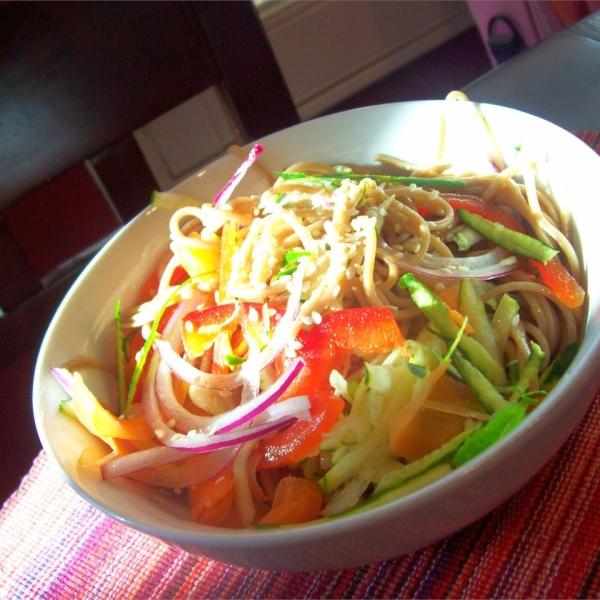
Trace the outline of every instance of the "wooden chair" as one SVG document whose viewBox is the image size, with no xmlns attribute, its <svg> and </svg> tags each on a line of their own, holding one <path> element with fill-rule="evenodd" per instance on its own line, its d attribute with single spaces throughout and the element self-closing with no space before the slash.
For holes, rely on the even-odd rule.
<svg viewBox="0 0 600 600">
<path fill-rule="evenodd" d="M 157 185 L 131 132 L 202 91 L 216 85 L 228 109 L 241 144 L 299 122 L 299 117 L 253 4 L 245 0 L 230 2 L 0 2 L 0 307 L 4 314 L 0 319 L 0 368 L 22 353 L 36 353 L 45 329 L 62 296 L 87 260 L 112 232 L 144 208 Z M 25 235 L 35 236 L 47 248 L 83 236 L 76 250 L 58 265 L 34 266 L 20 242 Z M 80 215 L 77 227 L 54 231 L 44 211 L 72 211 L 75 205 Z M 99 227 L 99 218 L 85 202 L 93 194 L 100 195 L 109 226 Z M 39 200 L 51 185 L 58 203 L 49 207 Z M 93 240 L 81 235 L 90 229 Z M 73 189 L 81 196 L 73 199 Z"/>
</svg>

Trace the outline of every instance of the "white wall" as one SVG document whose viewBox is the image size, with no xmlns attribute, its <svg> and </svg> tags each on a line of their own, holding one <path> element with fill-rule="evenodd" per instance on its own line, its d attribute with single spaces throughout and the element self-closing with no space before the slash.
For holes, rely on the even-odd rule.
<svg viewBox="0 0 600 600">
<path fill-rule="evenodd" d="M 269 0 L 260 5 L 259 10 L 268 36 L 300 115 L 304 121 L 315 116 L 474 25 L 470 11 L 465 1 L 433 0 L 418 1 L 402 0 L 326 0 Z M 168 189 L 223 152 L 235 139 L 217 92 L 212 90 L 190 100 L 137 131 L 136 138 L 162 189 Z"/>
</svg>

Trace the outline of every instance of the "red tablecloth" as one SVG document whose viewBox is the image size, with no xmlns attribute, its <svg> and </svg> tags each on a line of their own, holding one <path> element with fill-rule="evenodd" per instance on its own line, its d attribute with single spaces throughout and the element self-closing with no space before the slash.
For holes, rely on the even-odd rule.
<svg viewBox="0 0 600 600">
<path fill-rule="evenodd" d="M 0 598 L 14 599 L 141 598 L 371 598 L 412 597 L 427 598 L 600 598 L 600 392 L 579 427 L 539 474 L 515 496 L 482 519 L 444 541 L 384 563 L 346 570 L 311 573 L 268 572 L 234 567 L 194 556 L 117 523 L 86 503 L 59 476 L 42 451 L 22 483 L 0 512 Z M 576 132 L 593 147 L 600 150 L 600 135 Z"/>
</svg>

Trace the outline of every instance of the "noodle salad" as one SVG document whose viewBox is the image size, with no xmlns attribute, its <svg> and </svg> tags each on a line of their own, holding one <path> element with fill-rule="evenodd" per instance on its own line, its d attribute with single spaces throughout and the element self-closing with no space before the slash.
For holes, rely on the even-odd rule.
<svg viewBox="0 0 600 600">
<path fill-rule="evenodd" d="M 202 204 L 170 193 L 154 193 L 155 210 L 172 210 L 169 251 L 143 288 L 136 307 L 115 306 L 116 359 L 110 365 L 82 357 L 52 370 L 68 397 L 59 408 L 106 444 L 104 453 L 87 448 L 79 459 L 80 468 L 98 471 L 104 480 L 128 478 L 182 499 L 194 523 L 231 528 L 293 525 L 337 516 L 411 493 L 451 472 L 495 444 L 541 403 L 574 358 L 582 332 L 585 295 L 569 218 L 536 183 L 535 164 L 506 165 L 491 151 L 480 172 L 463 172 L 447 162 L 421 167 L 387 155 L 376 156 L 383 174 L 344 165 L 301 162 L 274 174 L 259 166 L 263 146 L 255 145 L 213 203 Z M 103 369 L 115 375 L 115 398 L 97 398 L 85 382 L 89 369 Z M 262 169 L 268 186 L 261 195 L 235 196 L 236 185 L 249 169 Z"/>
</svg>

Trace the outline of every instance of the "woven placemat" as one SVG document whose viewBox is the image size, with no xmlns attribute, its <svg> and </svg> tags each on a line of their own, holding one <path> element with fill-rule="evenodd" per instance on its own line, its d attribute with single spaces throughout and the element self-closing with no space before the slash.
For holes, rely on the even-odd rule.
<svg viewBox="0 0 600 600">
<path fill-rule="evenodd" d="M 531 482 L 493 512 L 446 540 L 384 563 L 344 570 L 309 573 L 276 573 L 234 567 L 192 555 L 130 529 L 109 518 L 85 502 L 60 477 L 42 451 L 19 488 L 0 511 L 0 599 L 155 598 L 398 598 L 600 598 L 600 395 L 597 395 L 580 425 L 554 457 Z M 600 134 L 577 132 L 592 147 L 600 151 Z"/>
</svg>

